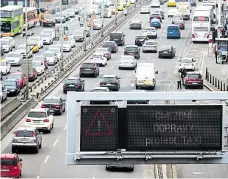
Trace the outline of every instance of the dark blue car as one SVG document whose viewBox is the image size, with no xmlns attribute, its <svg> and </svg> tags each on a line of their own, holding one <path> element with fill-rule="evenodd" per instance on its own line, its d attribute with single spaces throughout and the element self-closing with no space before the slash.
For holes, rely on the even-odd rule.
<svg viewBox="0 0 228 179">
<path fill-rule="evenodd" d="M 19 85 L 17 80 L 15 79 L 7 79 L 5 80 L 4 80 L 3 84 L 7 91 L 7 96 L 12 95 L 18 95 L 16 94 L 20 93 L 20 85 Z"/>
<path fill-rule="evenodd" d="M 161 24 L 160 19 L 155 18 L 153 19 L 152 19 L 150 23 L 150 27 L 161 28 Z"/>
</svg>

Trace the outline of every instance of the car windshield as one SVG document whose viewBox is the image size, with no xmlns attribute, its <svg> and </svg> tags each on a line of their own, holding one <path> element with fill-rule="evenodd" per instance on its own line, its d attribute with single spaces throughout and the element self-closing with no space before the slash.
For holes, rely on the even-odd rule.
<svg viewBox="0 0 228 179">
<path fill-rule="evenodd" d="M 33 66 L 36 67 L 42 66 L 42 63 L 38 61 L 33 61 Z"/>
<path fill-rule="evenodd" d="M 44 57 L 40 56 L 34 56 L 33 59 L 33 61 L 40 61 L 44 60 Z"/>
<path fill-rule="evenodd" d="M 131 56 L 122 56 L 120 60 L 133 60 L 133 57 Z"/>
<path fill-rule="evenodd" d="M 26 46 L 25 45 L 21 45 L 17 47 L 17 50 L 26 50 Z"/>
<path fill-rule="evenodd" d="M 21 130 L 20 130 L 15 133 L 16 137 L 33 137 L 34 133 L 33 131 Z"/>
<path fill-rule="evenodd" d="M 163 46 L 162 45 L 161 50 L 170 50 L 172 48 L 169 46 Z"/>
<path fill-rule="evenodd" d="M 95 51 L 98 52 L 103 53 L 104 52 L 108 52 L 108 48 L 99 48 Z"/>
<path fill-rule="evenodd" d="M 44 101 L 44 103 L 50 103 L 48 104 L 53 103 L 59 103 L 60 102 L 59 99 L 51 98 L 45 98 Z"/>
<path fill-rule="evenodd" d="M 1 45 L 8 45 L 10 43 L 8 39 L 1 39 L 0 42 Z"/>
<path fill-rule="evenodd" d="M 201 78 L 201 75 L 199 74 L 189 74 L 188 77 L 190 78 L 197 79 Z"/>
<path fill-rule="evenodd" d="M 83 63 L 82 66 L 84 68 L 91 68 L 95 65 L 92 63 Z"/>
<path fill-rule="evenodd" d="M 21 75 L 19 74 L 13 74 L 11 75 L 7 78 L 12 79 L 20 80 L 21 79 Z"/>
<path fill-rule="evenodd" d="M 96 54 L 92 55 L 92 58 L 102 58 L 102 55 L 99 55 Z"/>
<path fill-rule="evenodd" d="M 4 166 L 17 166 L 17 160 L 15 159 L 1 158 L 1 165 Z"/>
<path fill-rule="evenodd" d="M 76 84 L 80 81 L 77 79 L 67 79 L 66 82 L 66 84 L 75 84 L 76 82 Z"/>
<path fill-rule="evenodd" d="M 32 111 L 34 112 L 29 112 L 28 117 L 33 118 L 43 118 L 48 117 L 46 113 L 44 112 L 38 112 Z"/>
<path fill-rule="evenodd" d="M 41 37 L 50 37 L 50 34 L 48 33 L 43 33 L 42 32 Z"/>
<path fill-rule="evenodd" d="M 125 51 L 137 51 L 137 47 L 127 47 L 126 46 Z"/>
<path fill-rule="evenodd" d="M 114 77 L 103 77 L 102 80 L 103 82 L 114 81 L 117 79 Z"/>
<path fill-rule="evenodd" d="M 153 42 L 149 41 L 144 43 L 146 45 L 156 45 L 156 42 Z"/>
<path fill-rule="evenodd" d="M 179 28 L 180 27 L 174 26 L 168 26 L 168 30 L 178 30 Z"/>
<path fill-rule="evenodd" d="M 152 22 L 160 22 L 160 20 L 156 18 L 155 18 L 150 21 Z"/>
<path fill-rule="evenodd" d="M 109 47 L 113 46 L 114 43 L 110 42 L 103 42 L 105 43 L 101 46 L 105 47 Z"/>
<path fill-rule="evenodd" d="M 111 33 L 110 35 L 110 39 L 114 39 L 117 38 L 117 39 L 121 37 L 121 34 L 119 33 Z"/>
<path fill-rule="evenodd" d="M 15 82 L 13 81 L 5 81 L 3 82 L 4 86 L 15 86 Z"/>
<path fill-rule="evenodd" d="M 182 59 L 181 62 L 184 63 L 192 63 L 192 59 Z"/>
<path fill-rule="evenodd" d="M 18 53 L 10 53 L 6 56 L 9 57 L 19 57 L 21 55 Z"/>
<path fill-rule="evenodd" d="M 50 48 L 49 50 L 54 52 L 59 53 L 59 48 Z"/>
<path fill-rule="evenodd" d="M 46 57 L 54 57 L 54 53 L 50 53 L 46 52 L 48 53 L 44 53 L 42 54 Z"/>
</svg>

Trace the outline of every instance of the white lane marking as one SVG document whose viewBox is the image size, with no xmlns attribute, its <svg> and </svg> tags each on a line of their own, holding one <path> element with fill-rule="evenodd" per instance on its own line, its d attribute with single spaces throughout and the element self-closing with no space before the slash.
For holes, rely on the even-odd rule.
<svg viewBox="0 0 228 179">
<path fill-rule="evenodd" d="M 39 176 L 35 177 L 38 179 L 41 177 Z"/>
<path fill-rule="evenodd" d="M 203 175 L 203 172 L 192 172 L 193 175 Z"/>
<path fill-rule="evenodd" d="M 200 73 L 203 74 L 204 61 L 205 55 L 202 51 L 201 56 L 199 66 Z"/>
<path fill-rule="evenodd" d="M 50 156 L 49 155 L 47 156 L 46 157 L 44 161 L 44 164 L 47 163 L 48 160 Z"/>
<path fill-rule="evenodd" d="M 166 165 L 164 164 L 162 164 L 163 178 L 163 179 L 167 179 L 167 174 Z"/>
<path fill-rule="evenodd" d="M 136 85 L 132 83 L 131 82 L 130 86 L 133 87 Z"/>
<path fill-rule="evenodd" d="M 53 144 L 53 148 L 54 147 L 57 145 L 58 141 L 58 140 L 57 138 Z"/>
<path fill-rule="evenodd" d="M 68 129 L 67 128 L 67 125 L 65 125 L 64 130 Z"/>
</svg>

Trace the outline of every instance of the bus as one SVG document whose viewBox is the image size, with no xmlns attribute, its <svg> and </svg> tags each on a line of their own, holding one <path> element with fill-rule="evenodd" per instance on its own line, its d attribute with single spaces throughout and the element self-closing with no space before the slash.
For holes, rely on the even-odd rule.
<svg viewBox="0 0 228 179">
<path fill-rule="evenodd" d="M 9 36 L 11 37 L 22 32 L 24 23 L 23 7 L 21 6 L 12 5 L 8 5 L 8 6 L 1 7 L 0 10 L 1 16 L 0 20 L 1 26 L 1 32 L 0 36 Z"/>
<path fill-rule="evenodd" d="M 211 6 L 199 6 L 195 8 L 195 12 L 198 11 L 202 11 L 200 12 L 205 11 L 209 11 L 210 13 L 211 19 L 211 23 L 214 24 L 216 23 L 216 15 L 214 14 L 213 7 Z"/>
<path fill-rule="evenodd" d="M 210 12 L 208 11 L 195 11 L 192 20 L 192 41 L 195 42 L 195 41 L 202 42 L 208 42 L 209 40 L 209 35 L 211 27 L 212 26 L 211 21 Z"/>
<path fill-rule="evenodd" d="M 30 28 L 36 26 L 38 22 L 38 9 L 35 7 L 27 7 L 27 28 Z M 25 7 L 23 8 L 24 18 L 24 30 L 26 25 L 25 19 L 26 15 L 25 17 Z"/>
</svg>

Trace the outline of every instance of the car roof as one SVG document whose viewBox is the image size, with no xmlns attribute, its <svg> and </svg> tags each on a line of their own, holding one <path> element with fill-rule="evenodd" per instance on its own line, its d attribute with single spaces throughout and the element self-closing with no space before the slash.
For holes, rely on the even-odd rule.
<svg viewBox="0 0 228 179">
<path fill-rule="evenodd" d="M 126 47 L 124 48 L 131 47 L 139 47 L 136 45 L 126 45 Z"/>
<path fill-rule="evenodd" d="M 62 97 L 45 97 L 44 100 L 47 99 L 58 99 L 58 100 Z"/>
<path fill-rule="evenodd" d="M 47 110 L 47 108 L 36 108 L 34 109 L 30 109 L 29 113 L 30 112 L 46 112 Z"/>
<path fill-rule="evenodd" d="M 114 33 L 118 33 L 122 34 L 124 32 L 117 31 L 113 31 L 115 32 L 111 32 L 110 34 Z"/>
<path fill-rule="evenodd" d="M 168 27 L 178 27 L 180 26 L 175 24 L 172 24 L 168 25 Z"/>
<path fill-rule="evenodd" d="M 195 72 L 189 72 L 186 74 L 200 74 L 202 73 L 195 71 L 197 72 L 193 71 Z"/>
<path fill-rule="evenodd" d="M 32 131 L 36 129 L 37 128 L 31 127 L 19 127 L 17 130 L 17 131 L 22 130 Z"/>
<path fill-rule="evenodd" d="M 103 75 L 103 78 L 112 78 L 116 77 L 116 75 Z"/>
<path fill-rule="evenodd" d="M 99 89 L 106 90 L 109 88 L 107 87 L 94 87 L 93 90 Z"/>
<path fill-rule="evenodd" d="M 16 158 L 17 155 L 15 154 L 0 154 L 0 158 L 3 158 L 12 159 Z"/>
<path fill-rule="evenodd" d="M 103 43 L 107 42 L 111 43 L 109 42 L 114 43 L 116 42 L 113 41 L 106 41 Z"/>
<path fill-rule="evenodd" d="M 154 40 L 146 40 L 145 43 L 148 42 L 158 43 Z"/>
<path fill-rule="evenodd" d="M 71 77 L 67 78 L 67 80 L 72 80 L 79 79 L 79 77 Z"/>
</svg>

